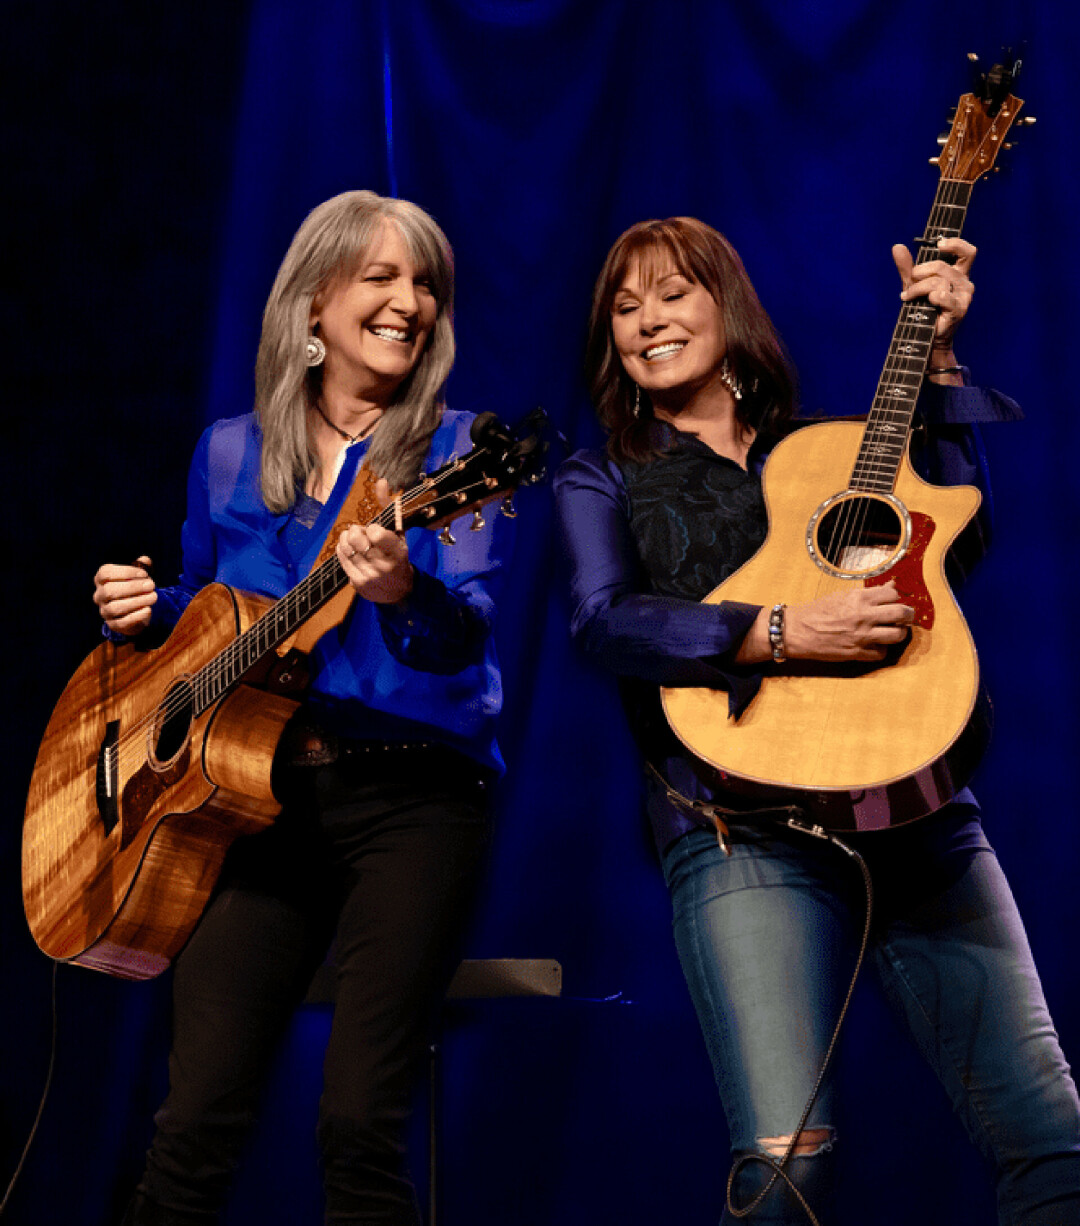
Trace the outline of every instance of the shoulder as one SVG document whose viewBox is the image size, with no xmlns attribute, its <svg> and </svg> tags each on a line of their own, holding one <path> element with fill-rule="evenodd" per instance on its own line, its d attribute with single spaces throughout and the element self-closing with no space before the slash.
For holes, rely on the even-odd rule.
<svg viewBox="0 0 1080 1226">
<path fill-rule="evenodd" d="M 256 413 L 251 412 L 238 417 L 216 420 L 203 432 L 196 450 L 196 462 L 205 466 L 208 478 L 214 484 L 225 483 L 231 486 L 247 470 L 257 472 L 260 461 L 262 434 Z"/>
<path fill-rule="evenodd" d="M 432 436 L 428 451 L 427 464 L 429 470 L 436 468 L 456 457 L 466 454 L 473 446 L 470 430 L 477 414 L 465 411 L 447 408 L 443 412 Z"/>
<path fill-rule="evenodd" d="M 581 449 L 575 452 L 562 463 L 554 475 L 553 481 L 556 497 L 568 495 L 578 491 L 587 490 L 619 498 L 625 498 L 625 483 L 619 467 L 603 449 Z"/>
</svg>

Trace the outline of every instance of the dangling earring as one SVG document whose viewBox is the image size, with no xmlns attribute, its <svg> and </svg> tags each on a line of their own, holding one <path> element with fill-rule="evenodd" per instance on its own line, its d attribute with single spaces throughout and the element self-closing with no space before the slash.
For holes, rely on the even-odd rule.
<svg viewBox="0 0 1080 1226">
<path fill-rule="evenodd" d="M 736 376 L 726 355 L 722 361 L 719 376 L 721 381 L 737 402 L 743 398 L 743 389 L 741 383 Z"/>
<path fill-rule="evenodd" d="M 307 367 L 315 367 L 322 364 L 326 356 L 326 347 L 320 338 L 314 334 L 310 334 L 307 339 L 305 353 Z"/>
<path fill-rule="evenodd" d="M 639 420 L 642 416 L 641 399 L 641 395 L 640 386 L 635 383 L 635 394 L 632 412 L 634 418 Z"/>
</svg>

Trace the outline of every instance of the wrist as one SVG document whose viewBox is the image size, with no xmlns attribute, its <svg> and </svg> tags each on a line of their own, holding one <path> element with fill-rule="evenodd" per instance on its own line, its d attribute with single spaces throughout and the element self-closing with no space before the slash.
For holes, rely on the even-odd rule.
<svg viewBox="0 0 1080 1226">
<path fill-rule="evenodd" d="M 785 639 L 785 610 L 786 606 L 782 603 L 777 603 L 770 610 L 767 629 L 768 639 L 772 662 L 776 664 L 783 664 L 786 658 Z"/>
</svg>

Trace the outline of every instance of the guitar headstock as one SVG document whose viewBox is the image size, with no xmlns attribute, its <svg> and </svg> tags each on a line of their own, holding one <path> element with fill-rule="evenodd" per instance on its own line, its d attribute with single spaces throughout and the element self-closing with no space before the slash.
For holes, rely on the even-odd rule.
<svg viewBox="0 0 1080 1226">
<path fill-rule="evenodd" d="M 400 496 L 400 513 L 403 527 L 444 528 L 443 541 L 453 543 L 444 526 L 469 511 L 474 513 L 473 529 L 483 527 L 482 506 L 500 498 L 504 499 L 502 512 L 509 517 L 516 515 L 511 502 L 512 492 L 522 485 L 539 483 L 545 475 L 549 444 L 545 436 L 548 424 L 546 414 L 539 408 L 529 414 L 511 431 L 492 413 L 481 414 L 472 425 L 471 436 L 474 446 L 466 456 L 454 459 L 434 472 L 426 475 L 417 486 Z M 395 513 L 392 503 L 379 518 L 394 527 Z"/>
<path fill-rule="evenodd" d="M 1023 102 L 1012 93 L 1012 86 L 1020 67 L 1020 61 L 1016 60 L 1009 64 L 996 64 L 988 73 L 977 73 L 973 91 L 962 96 L 957 105 L 950 132 L 939 140 L 943 147 L 941 153 L 930 161 L 939 166 L 943 179 L 973 183 L 993 169 L 1000 150 L 1010 147 L 1004 139 L 1018 119 Z M 977 58 L 972 55 L 968 57 L 974 64 Z M 1034 123 L 1034 118 L 1023 122 Z"/>
</svg>

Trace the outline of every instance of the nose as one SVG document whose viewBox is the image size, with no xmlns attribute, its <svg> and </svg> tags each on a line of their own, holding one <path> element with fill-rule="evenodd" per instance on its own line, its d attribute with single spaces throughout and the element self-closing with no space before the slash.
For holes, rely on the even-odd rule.
<svg viewBox="0 0 1080 1226">
<path fill-rule="evenodd" d="M 647 336 L 655 335 L 667 323 L 664 317 L 663 304 L 659 297 L 649 294 L 644 297 L 639 315 L 639 330 L 642 335 Z"/>
<path fill-rule="evenodd" d="M 400 278 L 396 281 L 390 305 L 393 309 L 406 318 L 411 318 L 418 314 L 418 301 L 415 287 L 411 278 Z"/>
</svg>

